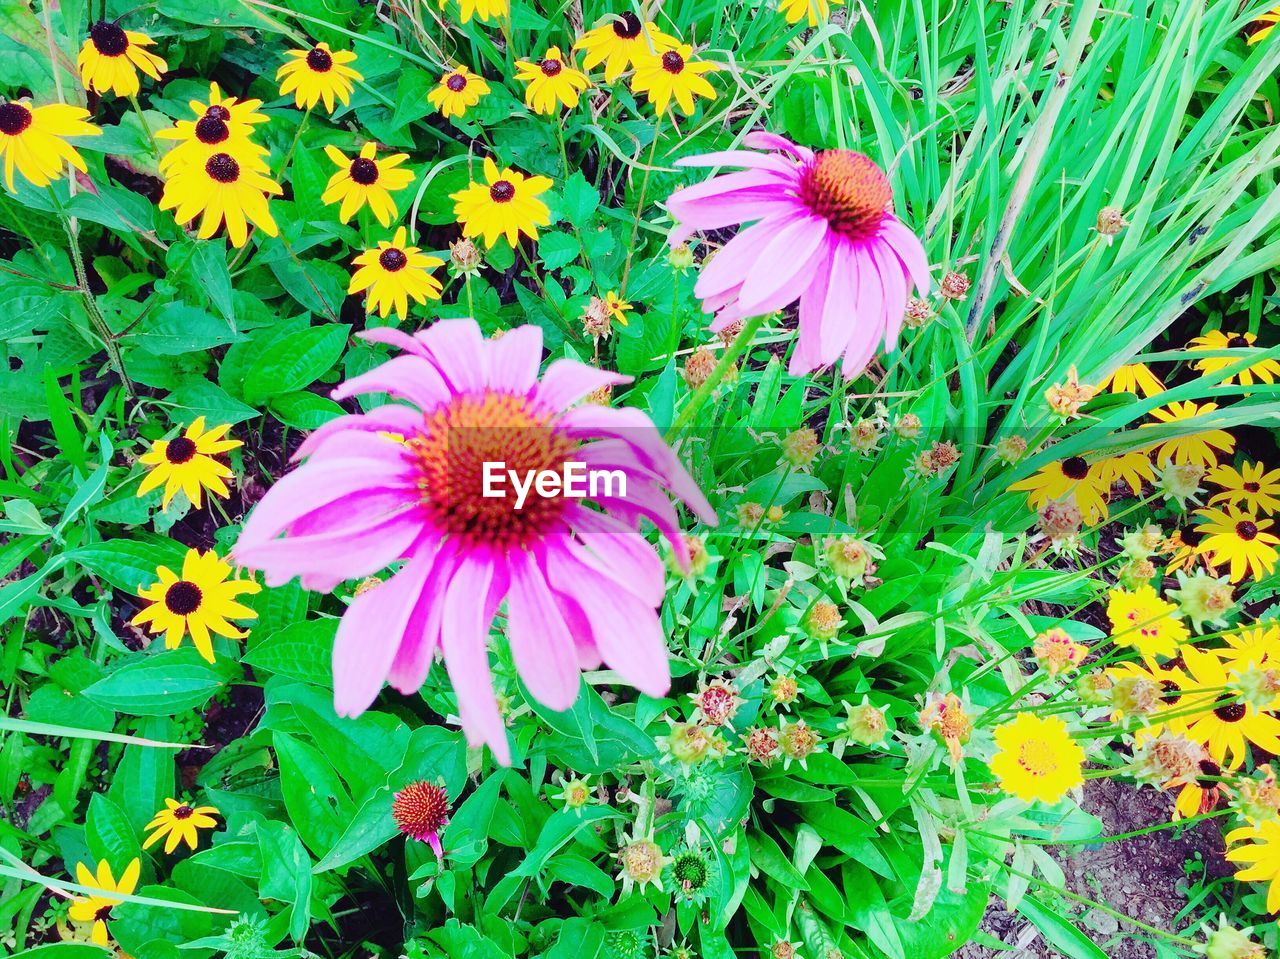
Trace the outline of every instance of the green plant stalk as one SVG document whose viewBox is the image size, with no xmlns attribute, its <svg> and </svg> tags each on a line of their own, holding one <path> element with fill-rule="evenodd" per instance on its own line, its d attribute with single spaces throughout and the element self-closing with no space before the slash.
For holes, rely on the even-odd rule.
<svg viewBox="0 0 1280 959">
<path fill-rule="evenodd" d="M 667 434 L 675 434 L 689 424 L 698 411 L 715 392 L 729 370 L 737 360 L 750 346 L 755 334 L 765 322 L 766 316 L 761 315 L 745 320 L 743 327 L 733 342 L 725 351 L 707 379 L 697 390 L 680 412 Z"/>
</svg>

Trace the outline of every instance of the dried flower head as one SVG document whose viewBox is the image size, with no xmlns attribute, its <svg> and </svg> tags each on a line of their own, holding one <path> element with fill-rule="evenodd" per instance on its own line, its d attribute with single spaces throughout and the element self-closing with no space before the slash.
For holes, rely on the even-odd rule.
<svg viewBox="0 0 1280 959">
<path fill-rule="evenodd" d="M 769 685 L 769 694 L 775 704 L 784 707 L 788 706 L 798 698 L 799 692 L 799 687 L 795 678 L 788 674 L 779 673 Z"/>
<path fill-rule="evenodd" d="M 834 573 L 855 586 L 863 586 L 864 578 L 875 571 L 875 561 L 882 560 L 884 556 L 880 549 L 872 543 L 849 534 L 844 534 L 838 537 L 827 537 L 823 543 L 823 557 Z"/>
<path fill-rule="evenodd" d="M 1053 546 L 1060 547 L 1074 542 L 1082 527 L 1082 517 L 1080 509 L 1072 499 L 1058 501 L 1050 500 L 1041 507 L 1037 514 L 1037 524 L 1039 529 L 1050 541 Z"/>
<path fill-rule="evenodd" d="M 922 423 L 918 416 L 910 412 L 899 417 L 894 424 L 894 431 L 899 438 L 906 440 L 913 440 L 919 437 L 922 430 Z"/>
<path fill-rule="evenodd" d="M 871 453 L 878 449 L 882 434 L 880 423 L 876 420 L 871 418 L 862 418 L 853 427 L 850 438 L 850 445 L 857 451 L 863 453 Z"/>
<path fill-rule="evenodd" d="M 1135 559 L 1146 559 L 1160 551 L 1165 540 L 1162 528 L 1154 523 L 1147 523 L 1127 531 L 1120 539 L 1120 543 L 1123 553 Z"/>
<path fill-rule="evenodd" d="M 1113 685 L 1112 679 L 1103 672 L 1086 674 L 1080 677 L 1075 684 L 1076 693 L 1084 704 L 1091 706 L 1104 706 L 1110 704 Z"/>
<path fill-rule="evenodd" d="M 682 372 L 682 376 L 686 384 L 690 389 L 695 390 L 704 385 L 710 377 L 717 364 L 717 359 L 706 347 L 699 347 L 686 358 Z"/>
<path fill-rule="evenodd" d="M 1127 770 L 1137 781 L 1163 788 L 1183 785 L 1196 779 L 1200 772 L 1200 765 L 1206 754 L 1203 746 L 1185 735 L 1165 729 L 1157 735 L 1143 738 L 1135 747 L 1132 761 L 1127 765 Z"/>
<path fill-rule="evenodd" d="M 669 249 L 667 256 L 669 265 L 678 273 L 683 274 L 693 267 L 695 262 L 693 251 L 687 243 L 679 243 Z"/>
<path fill-rule="evenodd" d="M 847 714 L 843 724 L 843 736 L 847 741 L 863 746 L 872 746 L 882 743 L 889 731 L 888 722 L 883 711 L 870 703 L 864 695 L 863 702 L 856 707 L 846 702 L 842 703 Z"/>
<path fill-rule="evenodd" d="M 968 715 L 960 698 L 953 693 L 948 693 L 943 696 L 933 694 L 919 715 L 919 724 L 924 731 L 931 733 L 945 744 L 953 761 L 958 762 L 963 757 L 962 747 L 969 741 L 973 728 L 972 720 Z"/>
<path fill-rule="evenodd" d="M 727 743 L 715 731 L 697 723 L 671 722 L 670 732 L 656 740 L 661 751 L 682 765 L 691 766 L 713 757 L 722 757 L 727 751 Z"/>
<path fill-rule="evenodd" d="M 1188 575 L 1179 569 L 1175 574 L 1179 584 L 1179 589 L 1167 591 L 1167 597 L 1178 603 L 1182 613 L 1189 619 L 1197 632 L 1202 632 L 1205 625 L 1221 627 L 1227 625 L 1227 616 L 1235 609 L 1234 592 L 1228 576 L 1216 577 L 1200 570 Z"/>
<path fill-rule="evenodd" d="M 1097 392 L 1097 386 L 1080 383 L 1076 367 L 1073 363 L 1069 368 L 1066 381 L 1052 386 L 1046 391 L 1045 398 L 1051 410 L 1065 420 L 1077 418 L 1081 407 L 1094 397 Z"/>
<path fill-rule="evenodd" d="M 449 270 L 455 276 L 464 275 L 473 276 L 478 274 L 482 263 L 481 253 L 473 241 L 469 238 L 464 237 L 450 244 L 450 261 Z"/>
<path fill-rule="evenodd" d="M 821 641 L 828 642 L 836 638 L 844 621 L 836 604 L 824 598 L 819 598 L 811 605 L 802 618 L 801 626 L 808 635 Z"/>
<path fill-rule="evenodd" d="M 904 326 L 913 329 L 919 329 L 926 325 L 935 314 L 931 305 L 927 300 L 915 297 L 909 297 L 903 320 Z"/>
<path fill-rule="evenodd" d="M 1205 474 L 1205 467 L 1197 463 L 1176 463 L 1170 462 L 1161 468 L 1156 485 L 1166 500 L 1177 504 L 1180 509 L 1186 509 L 1188 502 L 1199 504 L 1203 502 L 1197 497 L 1202 491 L 1201 482 Z"/>
<path fill-rule="evenodd" d="M 1111 238 L 1120 233 L 1122 229 L 1128 225 L 1128 221 L 1124 217 L 1121 209 L 1113 206 L 1107 206 L 1098 211 L 1095 229 L 1101 235 L 1107 238 L 1107 242 L 1110 244 Z"/>
<path fill-rule="evenodd" d="M 1025 456 L 1027 449 L 1027 442 L 1023 437 L 1014 435 L 1001 438 L 995 445 L 995 453 L 998 460 L 1009 465 L 1016 464 Z"/>
<path fill-rule="evenodd" d="M 759 763 L 764 766 L 769 767 L 781 754 L 777 731 L 769 728 L 756 726 L 750 729 L 742 736 L 745 752 L 749 760 Z"/>
<path fill-rule="evenodd" d="M 796 469 L 805 469 L 811 466 L 821 448 L 819 437 L 813 429 L 807 427 L 792 431 L 785 436 L 782 441 L 782 460 Z"/>
<path fill-rule="evenodd" d="M 589 336 L 596 340 L 606 339 L 611 335 L 613 317 L 605 301 L 598 297 L 592 296 L 581 313 L 584 335 Z"/>
<path fill-rule="evenodd" d="M 939 292 L 944 298 L 954 300 L 963 299 L 969 292 L 971 281 L 966 274 L 955 271 L 948 271 L 942 278 Z"/>
<path fill-rule="evenodd" d="M 626 843 L 617 854 L 621 868 L 618 876 L 623 882 L 624 891 L 629 891 L 634 884 L 642 891 L 651 883 L 661 890 L 662 886 L 661 876 L 667 860 L 657 843 L 650 838 L 636 838 Z"/>
<path fill-rule="evenodd" d="M 786 769 L 794 759 L 803 768 L 807 768 L 807 760 L 810 755 L 821 748 L 821 735 L 801 719 L 790 725 L 784 717 L 779 725 L 778 742 Z"/>
<path fill-rule="evenodd" d="M 722 678 L 717 678 L 708 683 L 701 684 L 697 692 L 689 695 L 696 708 L 693 718 L 697 722 L 712 726 L 728 725 L 744 702 L 734 684 Z"/>
<path fill-rule="evenodd" d="M 738 525 L 747 530 L 752 530 L 759 526 L 765 518 L 766 510 L 762 504 L 752 501 L 744 501 L 736 508 L 736 516 Z"/>
</svg>

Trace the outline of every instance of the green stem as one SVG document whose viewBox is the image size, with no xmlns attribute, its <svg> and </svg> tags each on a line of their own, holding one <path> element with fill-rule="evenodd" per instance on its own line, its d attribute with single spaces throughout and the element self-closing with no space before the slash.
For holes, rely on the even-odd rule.
<svg viewBox="0 0 1280 959">
<path fill-rule="evenodd" d="M 695 392 L 678 416 L 668 432 L 674 434 L 690 423 L 694 416 L 713 394 L 736 361 L 750 346 L 755 335 L 765 321 L 766 315 L 759 315 L 745 321 L 741 330 L 723 354 L 708 378 Z"/>
</svg>

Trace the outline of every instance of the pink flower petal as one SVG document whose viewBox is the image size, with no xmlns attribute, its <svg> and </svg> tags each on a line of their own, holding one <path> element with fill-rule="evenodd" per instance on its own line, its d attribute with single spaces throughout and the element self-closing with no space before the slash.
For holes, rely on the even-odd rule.
<svg viewBox="0 0 1280 959">
<path fill-rule="evenodd" d="M 505 333 L 501 338 L 487 342 L 489 357 L 489 388 L 517 395 L 526 395 L 535 386 L 542 355 L 542 329 L 532 324 L 527 324 Z"/>
<path fill-rule="evenodd" d="M 511 586 L 507 597 L 509 642 L 517 670 L 534 698 L 553 710 L 564 711 L 572 706 L 579 692 L 580 678 L 573 637 L 564 621 L 546 581 L 546 575 L 531 553 L 517 549 L 509 554 L 511 566 Z"/>
<path fill-rule="evenodd" d="M 428 355 L 421 343 L 411 335 L 395 327 L 373 327 L 360 332 L 356 335 L 365 341 L 390 345 L 409 353 L 424 357 Z"/>
<path fill-rule="evenodd" d="M 920 240 L 903 224 L 895 217 L 890 216 L 885 218 L 880 230 L 880 236 L 893 250 L 904 263 L 913 280 L 918 296 L 923 297 L 929 294 L 931 281 L 926 254 Z"/>
<path fill-rule="evenodd" d="M 464 557 L 444 593 L 441 639 L 447 671 L 457 697 L 460 717 L 470 745 L 488 744 L 499 764 L 510 765 L 511 759 L 507 733 L 495 699 L 489 657 L 489 632 L 492 615 L 481 598 L 491 595 L 491 590 L 498 587 L 505 589 L 506 582 L 497 583 L 493 564 L 483 559 Z"/>
<path fill-rule="evenodd" d="M 421 521 L 412 514 L 401 514 L 356 533 L 346 530 L 307 536 L 290 536 L 249 546 L 237 542 L 234 557 L 244 566 L 263 571 L 268 586 L 282 585 L 296 576 L 302 577 L 304 585 L 311 589 L 329 591 L 346 580 L 363 578 L 380 571 L 405 555 L 405 551 L 418 537 L 422 530 Z"/>
<path fill-rule="evenodd" d="M 814 152 L 783 137 L 766 131 L 755 131 L 747 135 L 743 140 L 743 145 L 754 149 L 771 150 L 778 150 L 792 155 L 805 162 L 813 160 L 815 156 Z"/>
<path fill-rule="evenodd" d="M 424 422 L 421 411 L 406 405 L 386 404 L 375 408 L 366 413 L 340 417 L 323 424 L 309 434 L 291 458 L 295 461 L 303 459 L 318 451 L 331 437 L 350 432 L 386 432 L 411 437 Z M 346 436 L 341 436 L 339 444 L 345 446 Z"/>
<path fill-rule="evenodd" d="M 788 176 L 796 176 L 799 169 L 796 164 L 774 154 L 764 154 L 748 150 L 726 150 L 697 155 L 679 159 L 674 163 L 678 167 L 740 167 L 750 169 L 765 169 Z"/>
<path fill-rule="evenodd" d="M 551 363 L 536 388 L 535 400 L 546 408 L 557 412 L 566 409 L 592 392 L 605 386 L 619 385 L 631 382 L 631 377 L 598 369 L 575 360 L 565 358 L 556 360 Z"/>
<path fill-rule="evenodd" d="M 565 519 L 599 566 L 621 582 L 628 583 L 629 590 L 654 607 L 660 605 L 665 594 L 665 572 L 663 564 L 657 553 L 643 537 L 626 524 L 608 515 L 590 510 L 578 504 L 571 504 L 565 511 Z"/>
<path fill-rule="evenodd" d="M 387 680 L 397 690 L 407 695 L 416 692 L 426 680 L 434 656 L 440 645 L 440 629 L 443 613 L 443 596 L 456 568 L 457 550 L 452 540 L 444 540 L 434 552 L 430 575 L 424 585 L 403 641 L 389 670 Z"/>
<path fill-rule="evenodd" d="M 855 251 L 858 267 L 858 285 L 852 290 L 857 298 L 853 334 L 846 345 L 843 358 L 843 371 L 846 376 L 854 376 L 861 372 L 874 357 L 884 334 L 884 283 L 877 265 L 865 247 Z"/>
<path fill-rule="evenodd" d="M 695 285 L 695 295 L 704 300 L 742 283 L 759 268 L 758 262 L 760 255 L 778 231 L 801 216 L 795 215 L 762 220 L 750 227 L 739 231 L 704 267 Z"/>
<path fill-rule="evenodd" d="M 481 393 L 488 383 L 489 372 L 486 342 L 476 322 L 470 319 L 439 320 L 426 330 L 418 332 L 415 336 L 425 349 L 441 374 L 456 393 Z"/>
<path fill-rule="evenodd" d="M 814 272 L 818 258 L 814 255 L 827 239 L 830 231 L 826 221 L 818 217 L 809 216 L 792 222 L 778 230 L 759 256 L 759 262 L 769 265 L 767 269 L 757 269 L 746 277 L 739 296 L 738 308 L 746 315 L 758 315 L 782 308 L 794 301 L 809 284 Z"/>
<path fill-rule="evenodd" d="M 401 355 L 385 362 L 363 374 L 347 380 L 334 389 L 331 394 L 336 401 L 360 394 L 383 393 L 413 402 L 421 411 L 429 412 L 450 399 L 450 390 L 434 365 L 423 357 L 414 355 Z"/>
<path fill-rule="evenodd" d="M 895 350 L 905 311 L 908 292 L 908 278 L 901 260 L 888 245 L 872 241 L 867 251 L 875 261 L 883 286 L 883 299 L 880 310 L 880 326 L 883 332 L 885 352 Z"/>
</svg>

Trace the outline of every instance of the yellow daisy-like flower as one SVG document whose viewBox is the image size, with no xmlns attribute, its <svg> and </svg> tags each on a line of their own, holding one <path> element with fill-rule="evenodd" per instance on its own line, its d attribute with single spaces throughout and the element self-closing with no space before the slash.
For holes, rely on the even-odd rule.
<svg viewBox="0 0 1280 959">
<path fill-rule="evenodd" d="M 509 11 L 509 0 L 457 0 L 460 22 L 464 24 L 469 22 L 474 16 L 484 21 L 505 17 Z M 439 0 L 440 10 L 446 9 L 449 0 Z"/>
<path fill-rule="evenodd" d="M 1100 460 L 1096 465 L 1100 482 L 1108 488 L 1116 482 L 1122 482 L 1130 488 L 1135 496 L 1140 496 L 1145 483 L 1154 483 L 1156 479 L 1156 472 L 1150 460 L 1148 451 L 1137 450 Z"/>
<path fill-rule="evenodd" d="M 1253 627 L 1242 627 L 1224 637 L 1228 646 L 1217 651 L 1230 674 L 1237 675 L 1251 667 L 1270 669 L 1280 668 L 1280 626 L 1270 625 L 1257 625 Z M 1268 711 L 1280 710 L 1280 692 L 1268 706 Z"/>
<path fill-rule="evenodd" d="M 1058 803 L 1069 791 L 1083 784 L 1082 766 L 1085 752 L 1071 738 L 1065 723 L 1056 717 L 1041 717 L 1031 713 L 1022 713 L 1014 720 L 995 728 L 994 737 L 998 749 L 989 766 L 1004 791 L 1026 802 L 1038 800 L 1050 804 Z"/>
<path fill-rule="evenodd" d="M 139 462 L 149 467 L 149 472 L 140 485 L 137 494 L 140 498 L 164 483 L 165 489 L 162 505 L 166 509 L 178 489 L 182 489 L 193 506 L 198 509 L 202 503 L 202 488 L 225 499 L 230 495 L 225 480 L 233 476 L 232 469 L 213 457 L 244 445 L 240 441 L 226 438 L 230 425 L 217 426 L 206 431 L 204 417 L 197 417 L 183 434 L 170 441 L 157 440 L 149 451 L 139 458 Z"/>
<path fill-rule="evenodd" d="M 1280 511 L 1280 470 L 1267 471 L 1262 463 L 1244 462 L 1239 469 L 1226 464 L 1218 466 L 1208 472 L 1205 478 L 1211 483 L 1222 488 L 1223 492 L 1218 493 L 1209 499 L 1209 504 L 1222 503 L 1236 504 L 1243 502 L 1250 512 L 1268 514 Z"/>
<path fill-rule="evenodd" d="M 143 33 L 123 30 L 117 23 L 101 20 L 92 25 L 76 61 L 85 87 L 99 93 L 113 92 L 120 96 L 135 96 L 140 90 L 139 71 L 158 81 L 167 68 L 166 61 L 144 49 L 156 42 Z"/>
<path fill-rule="evenodd" d="M 293 92 L 298 108 L 312 109 L 321 99 L 330 113 L 335 110 L 335 100 L 346 106 L 353 91 L 353 82 L 363 80 L 362 75 L 351 67 L 357 56 L 351 51 L 333 51 L 323 41 L 309 50 L 298 49 L 287 51 L 288 61 L 277 70 L 276 79 L 281 81 L 280 92 L 283 97 Z"/>
<path fill-rule="evenodd" d="M 548 49 L 543 58 L 536 63 L 523 60 L 516 61 L 517 72 L 516 78 L 527 84 L 525 92 L 525 103 L 536 113 L 549 115 L 558 112 L 560 105 L 572 108 L 578 104 L 581 92 L 587 89 L 590 83 L 586 75 L 572 67 L 558 48 L 553 46 Z"/>
<path fill-rule="evenodd" d="M 812 28 L 826 22 L 830 16 L 830 6 L 843 5 L 844 0 L 779 0 L 779 10 L 790 24 L 796 24 L 803 18 L 807 18 L 807 25 Z"/>
<path fill-rule="evenodd" d="M 717 93 L 703 75 L 720 69 L 715 65 L 704 61 L 692 61 L 692 47 L 686 43 L 658 54 L 637 56 L 636 69 L 631 82 L 632 92 L 646 94 L 658 117 L 664 115 L 673 96 L 683 113 L 688 114 L 694 111 L 695 95 L 710 100 L 716 99 Z"/>
<path fill-rule="evenodd" d="M 99 861 L 95 875 L 83 862 L 76 865 L 76 877 L 79 884 L 99 891 L 84 897 L 76 897 L 72 902 L 68 914 L 73 922 L 92 924 L 91 940 L 95 943 L 106 948 L 109 942 L 107 923 L 112 917 L 112 909 L 135 891 L 140 875 L 140 858 L 134 858 L 125 868 L 117 882 L 110 865 L 106 860 Z"/>
<path fill-rule="evenodd" d="M 1049 502 L 1074 497 L 1084 522 L 1089 526 L 1108 516 L 1109 512 L 1105 497 L 1111 483 L 1103 478 L 1102 471 L 1097 464 L 1090 465 L 1082 457 L 1074 456 L 1045 466 L 1031 476 L 1010 486 L 1009 491 L 1027 491 L 1030 508 L 1037 510 Z"/>
<path fill-rule="evenodd" d="M 1153 663 L 1156 657 L 1172 658 L 1178 654 L 1181 645 L 1189 636 L 1189 630 L 1179 617 L 1177 605 L 1161 598 L 1151 586 L 1142 586 L 1135 590 L 1113 589 L 1108 596 L 1107 614 L 1111 624 L 1113 641 L 1117 647 L 1136 647 L 1144 660 Z"/>
<path fill-rule="evenodd" d="M 43 187 L 60 177 L 68 163 L 83 173 L 87 170 L 84 160 L 66 138 L 101 135 L 102 130 L 87 122 L 88 111 L 68 105 L 52 104 L 36 107 L 28 101 L 15 101 L 0 102 L 0 154 L 3 158 L 5 179 L 8 190 L 14 192 L 14 169 L 36 187 Z"/>
<path fill-rule="evenodd" d="M 1154 450 L 1153 459 L 1162 466 L 1170 462 L 1179 464 L 1190 463 L 1202 465 L 1207 469 L 1216 465 L 1219 453 L 1230 453 L 1235 448 L 1235 439 L 1223 429 L 1210 429 L 1167 440 L 1157 445 Z M 1173 402 L 1167 407 L 1152 410 L 1151 415 L 1161 423 L 1181 423 L 1215 411 L 1219 407 L 1214 403 L 1199 405 L 1191 401 Z M 1156 425 L 1147 423 L 1140 428 L 1146 428 Z"/>
<path fill-rule="evenodd" d="M 402 320 L 407 316 L 409 297 L 422 304 L 428 299 L 438 300 L 443 287 L 430 271 L 444 265 L 444 261 L 421 253 L 418 247 L 407 246 L 407 232 L 405 227 L 398 227 L 392 242 L 380 241 L 376 249 L 368 250 L 358 255 L 353 262 L 358 267 L 351 279 L 348 292 L 354 294 L 368 290 L 368 309 L 385 318 L 394 308 Z"/>
<path fill-rule="evenodd" d="M 268 207 L 268 196 L 282 194 L 281 186 L 270 179 L 265 170 L 239 161 L 230 152 L 215 152 L 202 163 L 180 165 L 170 171 L 159 205 L 161 209 L 174 209 L 176 222 L 186 224 L 202 215 L 197 235 L 201 239 L 208 239 L 225 223 L 228 238 L 235 247 L 242 247 L 247 242 L 250 222 L 269 236 L 277 236 L 278 229 Z"/>
<path fill-rule="evenodd" d="M 217 152 L 226 152 L 241 165 L 265 173 L 267 151 L 250 139 L 256 125 L 267 122 L 268 116 L 257 111 L 262 101 L 255 99 L 241 101 L 234 97 L 223 97 L 216 83 L 211 85 L 208 103 L 197 100 L 188 101 L 196 120 L 178 120 L 173 127 L 156 133 L 158 139 L 178 141 L 159 161 L 159 171 L 164 174 L 179 166 L 204 163 Z"/>
<path fill-rule="evenodd" d="M 1190 351 L 1221 351 L 1253 347 L 1257 338 L 1255 334 L 1250 332 L 1230 335 L 1220 330 L 1215 330 L 1193 339 L 1188 345 Z M 1241 386 L 1248 386 L 1258 382 L 1273 383 L 1280 375 L 1280 361 L 1273 358 L 1263 358 L 1236 374 L 1226 377 L 1221 382 L 1224 386 L 1238 381 Z M 1227 356 L 1216 356 L 1197 360 L 1192 366 L 1204 376 L 1209 376 L 1238 362 L 1238 358 Z"/>
<path fill-rule="evenodd" d="M 1262 26 L 1248 37 L 1248 44 L 1253 45 L 1262 41 L 1275 29 L 1276 24 L 1280 23 L 1280 5 L 1270 11 L 1262 14 L 1250 24 L 1254 27 Z"/>
<path fill-rule="evenodd" d="M 332 175 L 321 200 L 328 205 L 340 201 L 339 219 L 345 223 L 361 208 L 368 205 L 381 226 L 388 226 L 399 213 L 391 194 L 408 186 L 415 179 L 412 171 L 399 168 L 408 158 L 407 154 L 392 154 L 380 160 L 376 158 L 376 145 L 370 141 L 362 147 L 357 157 L 349 158 L 334 146 L 325 146 L 325 152 L 340 169 Z"/>
<path fill-rule="evenodd" d="M 201 656 L 208 662 L 214 662 L 211 633 L 234 639 L 241 639 L 248 634 L 231 625 L 228 619 L 254 619 L 258 614 L 235 599 L 242 594 L 257 594 L 260 590 L 259 584 L 250 579 L 229 580 L 232 568 L 211 550 L 203 554 L 195 549 L 189 549 L 184 559 L 181 577 L 162 565 L 157 570 L 158 582 L 140 591 L 140 596 L 150 603 L 131 620 L 131 625 L 145 625 L 152 634 L 165 633 L 165 648 L 176 649 L 188 633 Z"/>
<path fill-rule="evenodd" d="M 490 92 L 489 86 L 483 78 L 473 73 L 466 66 L 460 65 L 443 74 L 437 86 L 427 93 L 427 99 L 444 117 L 463 116 L 468 109 L 476 105 L 482 97 Z"/>
<path fill-rule="evenodd" d="M 1273 525 L 1273 520 L 1260 518 L 1233 506 L 1227 506 L 1225 510 L 1215 509 L 1197 509 L 1196 515 L 1204 518 L 1205 522 L 1196 528 L 1203 535 L 1195 548 L 1197 555 L 1204 555 L 1212 566 L 1228 565 L 1231 583 L 1238 583 L 1248 576 L 1258 579 L 1274 570 L 1278 555 L 1276 545 L 1280 543 L 1280 537 L 1266 531 Z"/>
<path fill-rule="evenodd" d="M 1149 397 L 1164 392 L 1165 387 L 1161 380 L 1143 363 L 1136 363 L 1121 366 L 1097 385 L 1099 389 L 1107 388 L 1113 393 L 1127 393 Z"/>
<path fill-rule="evenodd" d="M 1234 830 L 1225 837 L 1229 846 L 1236 846 L 1226 853 L 1226 860 L 1243 866 L 1234 875 L 1235 879 L 1242 882 L 1262 882 L 1268 885 L 1266 908 L 1269 913 L 1280 912 L 1280 819 L 1274 819 Z"/>
<path fill-rule="evenodd" d="M 552 181 L 542 176 L 526 176 L 508 167 L 500 170 L 491 158 L 485 157 L 483 165 L 486 184 L 471 182 L 466 189 L 450 195 L 455 202 L 455 214 L 466 238 L 481 236 L 488 247 L 492 247 L 500 236 L 505 236 L 509 244 L 515 247 L 522 232 L 534 240 L 538 239 L 537 227 L 550 224 L 550 212 L 545 203 L 536 198 L 551 187 Z"/>
<path fill-rule="evenodd" d="M 159 810 L 154 817 L 144 828 L 151 833 L 143 844 L 145 850 L 165 837 L 164 853 L 170 854 L 184 841 L 193 852 L 198 846 L 199 829 L 211 829 L 217 825 L 211 814 L 218 814 L 217 808 L 212 806 L 192 806 L 172 798 L 165 798 L 166 808 Z"/>
<path fill-rule="evenodd" d="M 679 46 L 679 40 L 664 33 L 651 21 L 642 22 L 634 12 L 627 11 L 619 15 L 612 16 L 604 23 L 585 33 L 574 45 L 573 49 L 587 51 L 582 66 L 589 70 L 604 62 L 606 82 L 612 83 L 641 58 L 655 56 Z"/>
<path fill-rule="evenodd" d="M 1203 744 L 1213 760 L 1229 769 L 1239 769 L 1247 757 L 1249 743 L 1271 754 L 1280 753 L 1280 719 L 1259 711 L 1228 688 L 1235 671 L 1214 651 L 1204 651 L 1188 645 L 1183 651 L 1184 664 L 1193 681 L 1193 686 L 1183 689 L 1176 711 L 1184 715 L 1170 724 L 1184 729 L 1188 737 Z"/>
<path fill-rule="evenodd" d="M 623 326 L 627 326 L 629 322 L 625 314 L 633 309 L 633 305 L 628 301 L 622 300 L 615 291 L 608 291 L 603 301 L 604 307 L 611 320 Z"/>
</svg>

